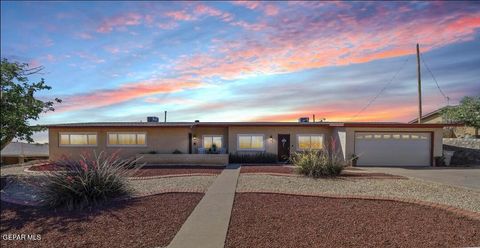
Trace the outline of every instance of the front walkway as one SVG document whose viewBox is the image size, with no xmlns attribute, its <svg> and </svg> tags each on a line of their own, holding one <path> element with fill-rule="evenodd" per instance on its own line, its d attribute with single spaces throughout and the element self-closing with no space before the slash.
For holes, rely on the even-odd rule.
<svg viewBox="0 0 480 248">
<path fill-rule="evenodd" d="M 200 248 L 206 247 L 217 248 L 223 248 L 227 233 L 238 179 L 240 172 L 240 165 L 229 164 L 210 187 L 205 195 L 185 222 L 168 247 L 173 248 L 195 247 Z"/>
</svg>

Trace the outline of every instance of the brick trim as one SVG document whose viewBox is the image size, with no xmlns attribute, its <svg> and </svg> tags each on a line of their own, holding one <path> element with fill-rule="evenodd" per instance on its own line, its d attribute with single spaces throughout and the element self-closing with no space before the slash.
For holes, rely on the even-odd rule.
<svg viewBox="0 0 480 248">
<path fill-rule="evenodd" d="M 276 194 L 296 196 L 322 197 L 326 198 L 343 199 L 349 199 L 370 200 L 391 201 L 407 203 L 411 204 L 415 204 L 439 209 L 447 211 L 456 215 L 469 218 L 475 220 L 480 220 L 480 213 L 468 210 L 462 209 L 456 207 L 443 204 L 424 201 L 420 200 L 412 199 L 407 199 L 396 197 L 382 197 L 376 196 L 354 195 L 339 195 L 333 194 L 311 193 L 294 193 L 275 191 L 250 190 L 246 191 L 238 191 L 235 193 L 253 193 L 272 194 Z"/>
</svg>

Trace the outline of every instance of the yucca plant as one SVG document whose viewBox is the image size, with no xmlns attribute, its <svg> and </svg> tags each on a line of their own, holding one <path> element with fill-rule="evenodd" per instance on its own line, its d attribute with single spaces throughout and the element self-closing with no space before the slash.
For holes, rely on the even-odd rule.
<svg viewBox="0 0 480 248">
<path fill-rule="evenodd" d="M 345 166 L 345 162 L 343 158 L 337 153 L 336 147 L 336 143 L 334 139 L 331 139 L 330 146 L 326 146 L 321 150 L 306 150 L 301 152 L 297 152 L 292 155 L 290 159 L 291 163 L 295 166 L 295 169 L 297 173 L 316 178 L 321 177 L 327 177 L 325 176 L 334 177 L 340 175 Z"/>
<path fill-rule="evenodd" d="M 110 155 L 102 153 L 82 154 L 80 160 L 74 160 L 68 159 L 57 162 L 58 166 L 65 169 L 61 171 L 53 171 L 46 173 L 46 180 L 42 187 L 43 199 L 46 205 L 54 208 L 59 207 L 64 207 L 70 210 L 75 209 L 81 209 L 87 207 L 91 207 L 113 198 L 128 195 L 131 191 L 128 185 L 126 177 L 140 168 L 142 166 L 136 164 L 137 160 L 130 160 L 120 159 L 115 153 Z"/>
</svg>

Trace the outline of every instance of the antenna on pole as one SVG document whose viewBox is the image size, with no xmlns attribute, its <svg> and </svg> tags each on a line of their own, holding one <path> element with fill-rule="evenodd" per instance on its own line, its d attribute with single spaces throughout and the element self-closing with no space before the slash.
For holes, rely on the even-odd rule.
<svg viewBox="0 0 480 248">
<path fill-rule="evenodd" d="M 421 124 L 422 112 L 422 103 L 421 84 L 421 78 L 420 59 L 420 51 L 418 42 L 416 46 L 417 58 L 417 67 L 418 85 L 418 124 Z"/>
</svg>

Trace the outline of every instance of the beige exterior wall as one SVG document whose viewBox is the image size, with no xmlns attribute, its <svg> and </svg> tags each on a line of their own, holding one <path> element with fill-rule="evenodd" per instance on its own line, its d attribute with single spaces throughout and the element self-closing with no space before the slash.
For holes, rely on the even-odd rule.
<svg viewBox="0 0 480 248">
<path fill-rule="evenodd" d="M 394 132 L 433 132 L 433 155 L 434 157 L 438 156 L 442 156 L 443 152 L 443 128 L 414 128 L 416 129 L 408 128 L 362 128 L 346 127 L 346 145 L 345 154 L 347 159 L 351 158 L 352 154 L 354 154 L 355 141 L 355 137 L 354 133 L 357 131 L 362 131 L 377 132 L 381 131 Z"/>
<path fill-rule="evenodd" d="M 227 149 L 228 147 L 228 139 L 229 141 L 228 132 L 228 127 L 196 127 L 192 129 L 192 133 L 196 138 L 196 140 L 192 143 L 193 147 L 192 151 L 193 153 L 197 153 L 198 149 L 203 147 L 203 136 L 206 135 L 221 135 L 223 138 L 222 143 L 222 147 Z"/>
<path fill-rule="evenodd" d="M 229 154 L 143 154 L 141 155 L 137 155 L 138 163 L 144 163 L 147 165 L 156 165 L 160 164 L 167 165 L 213 165 L 224 166 L 228 165 L 229 159 Z"/>
<path fill-rule="evenodd" d="M 80 153 L 97 151 L 95 152 L 106 151 L 107 153 L 111 153 L 121 150 L 119 154 L 124 158 L 130 158 L 141 152 L 155 151 L 159 153 L 166 153 L 170 154 L 177 149 L 184 153 L 188 153 L 188 134 L 191 129 L 182 127 L 162 128 L 128 127 L 121 128 L 117 127 L 91 127 L 87 128 L 49 128 L 49 146 L 50 160 L 58 160 L 65 156 L 72 158 L 79 158 Z M 107 132 L 146 132 L 146 146 L 138 147 L 111 147 L 107 146 Z M 97 132 L 97 147 L 82 146 L 78 147 L 68 146 L 59 146 L 59 134 L 64 132 L 66 133 L 77 132 Z"/>
<path fill-rule="evenodd" d="M 278 134 L 290 134 L 290 152 L 294 152 L 297 151 L 297 134 L 324 134 L 324 144 L 327 144 L 330 140 L 332 133 L 332 128 L 326 127 L 318 127 L 309 126 L 311 127 L 293 126 L 230 126 L 228 130 L 229 150 L 230 153 L 256 153 L 249 151 L 238 151 L 238 140 L 237 138 L 238 134 L 264 134 L 265 152 L 277 154 L 278 146 Z M 269 138 L 272 136 L 272 139 Z"/>
</svg>

